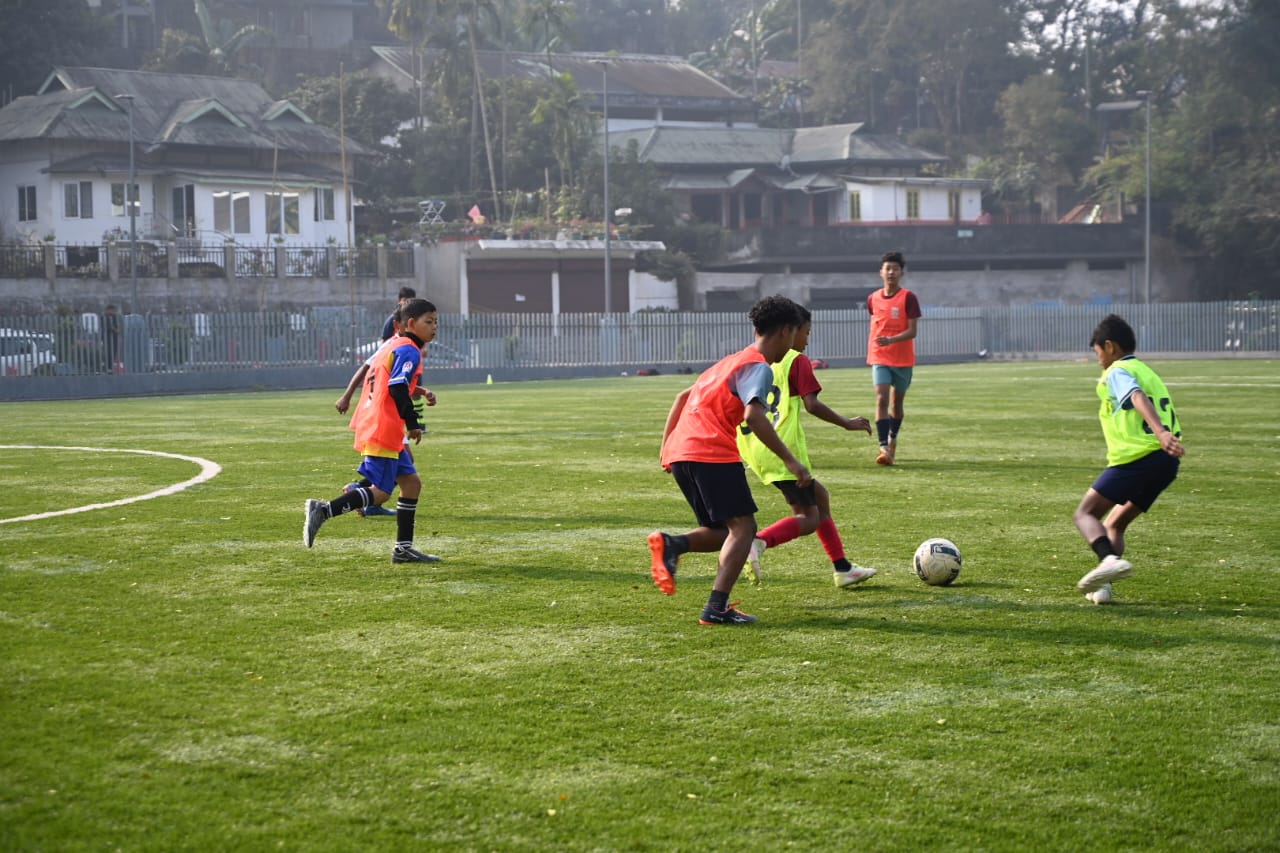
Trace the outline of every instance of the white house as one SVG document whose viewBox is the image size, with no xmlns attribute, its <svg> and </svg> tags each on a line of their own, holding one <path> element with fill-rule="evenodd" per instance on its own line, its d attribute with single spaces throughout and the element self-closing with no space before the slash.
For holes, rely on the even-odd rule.
<svg viewBox="0 0 1280 853">
<path fill-rule="evenodd" d="M 988 181 L 929 177 L 925 171 L 946 161 L 944 156 L 907 144 L 896 137 L 863 133 L 861 123 L 788 129 L 655 127 L 610 133 L 609 146 L 616 149 L 635 144 L 639 160 L 655 164 L 663 175 L 664 189 L 676 195 L 683 210 L 692 220 L 712 222 L 733 230 L 783 225 L 799 226 L 976 223 L 981 215 L 981 194 Z"/>
<path fill-rule="evenodd" d="M 0 241 L 53 239 L 59 244 L 95 246 L 130 234 L 130 199 L 139 239 L 179 240 L 186 244 L 221 244 L 230 239 L 246 245 L 322 245 L 330 239 L 346 242 L 348 206 L 344 188 L 342 142 L 336 132 L 317 124 L 293 103 L 275 100 L 257 83 L 236 79 L 79 67 L 57 67 L 35 95 L 18 98 L 0 110 Z M 344 147 L 348 164 L 367 151 L 349 139 Z M 128 192 L 131 147 L 136 185 Z"/>
</svg>

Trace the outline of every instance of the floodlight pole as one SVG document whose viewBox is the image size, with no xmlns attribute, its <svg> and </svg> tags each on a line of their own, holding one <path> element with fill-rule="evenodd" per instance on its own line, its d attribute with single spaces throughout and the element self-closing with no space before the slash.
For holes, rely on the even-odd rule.
<svg viewBox="0 0 1280 853">
<path fill-rule="evenodd" d="M 140 313 L 138 291 L 137 264 L 136 198 L 134 189 L 136 182 L 135 145 L 134 134 L 134 94 L 120 94 L 115 98 L 128 102 L 129 177 L 124 196 L 129 209 L 130 229 L 130 275 L 132 298 L 132 313 Z"/>
<path fill-rule="evenodd" d="M 605 291 L 604 310 L 606 314 L 612 313 L 611 225 L 609 187 L 609 129 L 608 106 L 608 80 L 607 76 L 609 64 L 608 60 L 599 60 L 595 62 L 602 69 L 603 137 L 603 201 L 604 217 Z"/>
<path fill-rule="evenodd" d="M 1152 300 L 1151 234 L 1151 98 L 1152 92 L 1148 90 L 1143 90 L 1136 93 L 1144 98 L 1146 123 L 1145 134 L 1145 156 L 1144 160 L 1145 178 L 1145 214 L 1144 237 L 1144 269 L 1145 303 L 1149 306 Z"/>
</svg>

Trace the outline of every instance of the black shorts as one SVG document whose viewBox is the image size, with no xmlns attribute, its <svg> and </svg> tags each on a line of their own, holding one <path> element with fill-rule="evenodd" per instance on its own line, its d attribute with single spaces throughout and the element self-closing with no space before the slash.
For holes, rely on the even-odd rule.
<svg viewBox="0 0 1280 853">
<path fill-rule="evenodd" d="M 701 526 L 722 529 L 727 527 L 727 519 L 743 516 L 753 516 L 757 510 L 742 463 L 672 462 L 671 471 Z"/>
<path fill-rule="evenodd" d="M 1166 453 L 1161 449 L 1137 460 L 1105 469 L 1093 483 L 1092 488 L 1106 499 L 1117 505 L 1123 505 L 1131 502 L 1144 512 L 1148 511 L 1158 497 L 1175 479 L 1179 468 L 1180 460 Z"/>
<path fill-rule="evenodd" d="M 808 486 L 800 488 L 795 480 L 778 481 L 773 484 L 783 495 L 789 505 L 796 506 L 817 506 L 816 485 L 817 481 L 812 479 Z"/>
</svg>

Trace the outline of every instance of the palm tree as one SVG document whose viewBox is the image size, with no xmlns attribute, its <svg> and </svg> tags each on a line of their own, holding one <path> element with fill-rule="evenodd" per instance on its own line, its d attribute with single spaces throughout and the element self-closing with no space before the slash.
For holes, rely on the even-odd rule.
<svg viewBox="0 0 1280 853">
<path fill-rule="evenodd" d="M 211 8 L 205 0 L 194 0 L 194 7 L 210 62 L 220 73 L 233 74 L 238 66 L 238 54 L 244 48 L 257 44 L 274 42 L 274 34 L 264 28 L 253 25 L 240 26 L 233 20 L 222 18 L 214 19 Z"/>
<path fill-rule="evenodd" d="M 552 79 L 552 88 L 548 96 L 538 100 L 531 116 L 532 122 L 536 125 L 550 124 L 553 151 L 559 168 L 561 186 L 573 184 L 573 160 L 582 140 L 592 130 L 592 117 L 581 104 L 581 100 L 572 76 L 567 74 L 556 74 Z"/>
<path fill-rule="evenodd" d="M 411 50 L 411 61 L 417 100 L 417 114 L 415 118 L 415 128 L 421 131 L 424 107 L 423 72 L 420 53 L 421 47 L 430 30 L 432 14 L 438 4 L 434 0 L 377 0 L 378 5 L 389 10 L 388 29 L 400 39 L 409 43 Z"/>
<path fill-rule="evenodd" d="M 553 77 L 555 73 L 552 58 L 552 50 L 554 46 L 566 45 L 572 30 L 572 23 L 574 19 L 574 7 L 565 0 L 525 0 L 519 9 L 518 27 L 530 40 L 536 42 L 538 34 L 542 36 L 543 48 L 546 53 L 549 77 Z"/>
</svg>

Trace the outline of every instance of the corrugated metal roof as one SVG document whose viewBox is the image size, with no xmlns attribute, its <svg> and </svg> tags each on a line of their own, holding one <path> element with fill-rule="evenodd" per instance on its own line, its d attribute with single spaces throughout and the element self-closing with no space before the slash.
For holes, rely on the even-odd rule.
<svg viewBox="0 0 1280 853">
<path fill-rule="evenodd" d="M 660 127 L 610 132 L 610 146 L 625 148 L 632 139 L 638 142 L 641 160 L 672 168 L 703 166 L 770 166 L 783 168 L 805 166 L 837 166 L 848 168 L 857 164 L 895 164 L 920 166 L 943 161 L 943 156 L 905 143 L 892 136 L 860 135 L 861 123 L 793 129 L 682 127 Z"/>
<path fill-rule="evenodd" d="M 286 110 L 256 82 L 226 78 L 81 67 L 61 67 L 54 70 L 38 94 L 17 99 L 0 110 L 0 141 L 59 139 L 128 143 L 130 121 L 125 107 L 115 96 L 133 95 L 134 136 L 145 149 L 170 144 L 266 150 L 286 149 L 295 154 L 337 154 L 341 148 L 337 132 L 300 119 L 293 111 Z M 353 155 L 368 153 L 364 147 L 348 139 L 347 152 Z"/>
</svg>

